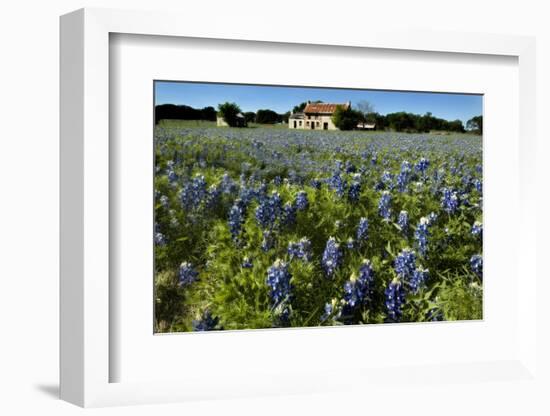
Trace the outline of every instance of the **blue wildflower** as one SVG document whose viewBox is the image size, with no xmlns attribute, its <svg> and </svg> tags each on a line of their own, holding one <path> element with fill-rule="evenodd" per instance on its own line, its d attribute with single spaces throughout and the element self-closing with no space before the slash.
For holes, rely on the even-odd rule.
<svg viewBox="0 0 550 416">
<path fill-rule="evenodd" d="M 429 232 L 428 230 L 429 222 L 428 218 L 422 217 L 419 223 L 416 228 L 414 236 L 417 241 L 419 249 L 420 254 L 423 256 L 426 254 L 428 242 Z"/>
<path fill-rule="evenodd" d="M 355 176 L 354 174 L 354 179 L 351 183 L 349 189 L 348 196 L 351 202 L 357 202 L 359 199 L 360 194 L 361 190 L 361 184 L 359 180 L 359 176 L 357 173 Z"/>
<path fill-rule="evenodd" d="M 471 231 L 471 234 L 475 236 L 482 237 L 483 230 L 483 226 L 481 222 L 477 221 L 473 224 Z"/>
<path fill-rule="evenodd" d="M 279 259 L 277 259 L 272 266 L 268 268 L 266 282 L 270 289 L 269 293 L 273 306 L 277 306 L 289 298 L 291 291 L 291 286 L 290 282 L 291 278 L 287 263 Z"/>
<path fill-rule="evenodd" d="M 481 194 L 483 189 L 482 182 L 481 180 L 477 179 L 476 178 L 473 182 L 475 189 Z"/>
<path fill-rule="evenodd" d="M 210 311 L 206 310 L 202 315 L 202 317 L 198 320 L 193 320 L 192 325 L 193 331 L 206 331 L 215 330 L 219 320 L 217 317 L 212 317 Z"/>
<path fill-rule="evenodd" d="M 339 172 L 334 172 L 333 176 L 329 179 L 328 184 L 330 188 L 334 190 L 339 197 L 343 197 L 344 193 L 345 193 L 346 185 L 344 180 Z"/>
<path fill-rule="evenodd" d="M 415 252 L 405 247 L 399 254 L 396 258 L 394 262 L 394 269 L 398 276 L 407 280 L 411 277 L 414 272 L 416 268 L 416 257 Z"/>
<path fill-rule="evenodd" d="M 428 271 L 429 270 L 418 267 L 413 273 L 413 274 L 410 279 L 409 283 L 412 293 L 416 293 L 422 288 L 425 283 L 428 276 Z"/>
<path fill-rule="evenodd" d="M 307 193 L 304 191 L 299 191 L 296 197 L 295 203 L 297 210 L 302 211 L 308 208 L 309 203 Z"/>
<path fill-rule="evenodd" d="M 262 237 L 261 249 L 265 252 L 269 251 L 274 245 L 274 237 L 271 231 L 264 231 Z"/>
<path fill-rule="evenodd" d="M 238 199 L 237 199 L 234 204 L 231 208 L 229 214 L 229 220 L 228 220 L 230 232 L 234 241 L 237 241 L 239 236 L 241 232 L 242 226 L 244 222 L 244 213 L 240 203 L 242 202 Z"/>
<path fill-rule="evenodd" d="M 366 303 L 371 300 L 373 292 L 374 274 L 371 263 L 365 259 L 360 267 L 358 277 L 354 272 L 349 280 L 344 285 L 344 314 L 352 314 L 355 308 Z"/>
<path fill-rule="evenodd" d="M 283 206 L 282 223 L 285 225 L 291 225 L 295 224 L 296 220 L 296 212 L 297 210 L 295 205 L 289 202 L 288 202 Z"/>
<path fill-rule="evenodd" d="M 311 248 L 311 243 L 308 238 L 304 237 L 297 242 L 289 242 L 288 249 L 288 253 L 291 259 L 296 258 L 301 259 L 305 261 L 310 261 L 312 257 Z"/>
<path fill-rule="evenodd" d="M 330 237 L 326 244 L 326 246 L 322 258 L 322 264 L 324 269 L 327 276 L 330 277 L 334 274 L 337 268 L 341 265 L 342 259 L 342 253 L 339 245 L 336 241 L 334 237 Z"/>
<path fill-rule="evenodd" d="M 429 166 L 429 160 L 428 160 L 425 158 L 421 158 L 417 163 L 415 166 L 415 170 L 423 175 L 425 175 L 425 173 L 427 170 Z"/>
<path fill-rule="evenodd" d="M 386 298 L 385 303 L 389 318 L 395 322 L 399 322 L 402 317 L 402 306 L 404 302 L 405 298 L 405 291 L 402 283 L 399 278 L 395 278 L 389 284 L 385 291 L 385 296 Z"/>
<path fill-rule="evenodd" d="M 225 173 L 222 177 L 220 184 L 220 188 L 222 193 L 228 195 L 230 195 L 236 192 L 237 186 L 229 174 Z"/>
<path fill-rule="evenodd" d="M 182 262 L 179 269 L 179 286 L 187 286 L 196 281 L 198 274 L 193 268 L 192 264 L 188 262 Z"/>
<path fill-rule="evenodd" d="M 399 215 L 397 223 L 400 227 L 403 233 L 407 233 L 409 223 L 409 219 L 408 212 L 404 210 L 402 210 Z"/>
<path fill-rule="evenodd" d="M 457 209 L 459 205 L 458 193 L 447 188 L 443 188 L 443 196 L 441 200 L 443 209 L 450 214 L 454 213 Z"/>
<path fill-rule="evenodd" d="M 386 220 L 390 218 L 391 214 L 391 210 L 390 206 L 391 202 L 391 194 L 387 191 L 383 191 L 381 197 L 379 201 L 378 208 L 379 214 Z"/>
<path fill-rule="evenodd" d="M 356 237 L 359 242 L 363 242 L 367 240 L 368 236 L 368 232 L 369 226 L 368 219 L 364 217 L 361 217 L 359 221 L 359 225 L 358 225 Z"/>
<path fill-rule="evenodd" d="M 470 262 L 471 268 L 473 272 L 481 278 L 483 277 L 483 260 L 482 255 L 478 254 L 471 256 Z"/>
<path fill-rule="evenodd" d="M 155 232 L 155 238 L 154 236 L 155 244 L 161 246 L 162 246 L 166 244 L 166 239 L 164 235 L 160 232 L 156 231 L 158 232 Z"/>
</svg>

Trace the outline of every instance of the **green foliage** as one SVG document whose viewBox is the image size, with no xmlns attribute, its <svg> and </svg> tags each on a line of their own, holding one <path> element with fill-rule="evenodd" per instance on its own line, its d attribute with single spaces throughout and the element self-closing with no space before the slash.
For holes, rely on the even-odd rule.
<svg viewBox="0 0 550 416">
<path fill-rule="evenodd" d="M 466 128 L 470 131 L 478 134 L 482 134 L 483 132 L 483 117 L 484 116 L 480 115 L 472 118 L 467 121 L 467 125 Z"/>
<path fill-rule="evenodd" d="M 352 130 L 356 128 L 358 123 L 365 120 L 364 115 L 360 112 L 352 109 L 351 107 L 337 106 L 335 111 L 332 116 L 332 120 L 335 126 L 341 130 Z"/>
<path fill-rule="evenodd" d="M 226 102 L 218 105 L 218 115 L 222 117 L 227 124 L 232 127 L 239 126 L 239 119 L 237 115 L 241 113 L 241 109 L 236 103 Z"/>
</svg>

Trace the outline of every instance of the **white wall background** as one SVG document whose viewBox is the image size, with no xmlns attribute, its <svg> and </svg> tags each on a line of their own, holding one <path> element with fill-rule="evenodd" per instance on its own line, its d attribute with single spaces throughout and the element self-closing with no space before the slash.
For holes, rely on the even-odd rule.
<svg viewBox="0 0 550 416">
<path fill-rule="evenodd" d="M 249 16 L 251 26 L 270 24 L 280 25 L 282 30 L 288 25 L 301 25 L 304 16 L 331 30 L 339 31 L 351 26 L 369 25 L 374 19 L 380 22 L 387 20 L 405 27 L 427 27 L 440 30 L 537 35 L 538 75 L 539 172 L 537 179 L 541 195 L 536 209 L 539 214 L 539 267 L 545 264 L 543 249 L 548 247 L 547 238 L 549 230 L 546 209 L 549 187 L 546 157 L 550 155 L 546 132 L 542 128 L 550 112 L 550 30 L 544 1 L 495 1 L 463 0 L 450 2 L 417 0 L 381 1 L 294 1 L 280 0 L 265 3 L 238 1 L 125 0 L 51 1 L 21 0 L 3 3 L 0 13 L 0 121 L 0 175 L 2 198 L 0 205 L 0 415 L 49 414 L 65 415 L 80 414 L 83 410 L 57 400 L 58 372 L 58 95 L 59 78 L 58 16 L 81 7 L 103 7 L 174 10 L 189 13 L 189 19 L 204 19 L 204 25 L 215 25 L 217 19 L 229 19 L 234 12 Z M 550 404 L 542 405 L 543 392 L 519 388 L 503 382 L 489 388 L 495 401 L 466 385 L 446 386 L 445 395 L 438 395 L 438 385 L 430 392 L 413 391 L 406 397 L 397 397 L 384 408 L 369 408 L 369 394 L 349 396 L 342 393 L 319 396 L 266 398 L 167 405 L 92 410 L 96 415 L 187 414 L 245 415 L 318 414 L 394 414 L 401 405 L 414 414 L 548 414 Z M 536 291 L 548 295 L 550 286 L 546 283 Z M 549 351 L 548 332 L 539 334 Z M 541 365 L 548 367 L 548 358 L 541 353 Z M 18 111 L 25 106 L 31 106 L 31 112 Z M 453 399 L 448 393 L 453 390 L 457 392 Z"/>
</svg>

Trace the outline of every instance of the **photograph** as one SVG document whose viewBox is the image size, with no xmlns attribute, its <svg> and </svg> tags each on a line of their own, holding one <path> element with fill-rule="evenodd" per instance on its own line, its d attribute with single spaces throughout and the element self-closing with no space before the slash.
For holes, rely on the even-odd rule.
<svg viewBox="0 0 550 416">
<path fill-rule="evenodd" d="M 172 333 L 377 324 L 426 323 L 483 319 L 483 94 L 295 86 L 239 84 L 155 80 L 153 109 L 154 183 L 154 225 L 152 247 L 154 251 L 154 333 Z"/>
</svg>

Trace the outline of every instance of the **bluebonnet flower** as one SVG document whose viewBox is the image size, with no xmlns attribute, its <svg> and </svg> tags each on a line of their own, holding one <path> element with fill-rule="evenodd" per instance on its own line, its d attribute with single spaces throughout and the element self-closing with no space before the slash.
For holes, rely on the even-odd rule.
<svg viewBox="0 0 550 416">
<path fill-rule="evenodd" d="M 225 173 L 222 177 L 220 184 L 220 188 L 222 193 L 225 194 L 230 195 L 236 192 L 237 186 L 229 174 Z"/>
<path fill-rule="evenodd" d="M 228 220 L 230 232 L 234 241 L 237 240 L 241 232 L 242 226 L 244 222 L 244 213 L 240 203 L 241 202 L 238 198 L 234 204 L 231 208 L 229 214 L 229 220 Z"/>
<path fill-rule="evenodd" d="M 155 237 L 154 237 L 156 246 L 157 245 L 162 246 L 166 244 L 166 239 L 164 235 L 160 232 L 156 231 L 158 232 L 155 232 Z"/>
<path fill-rule="evenodd" d="M 273 179 L 273 184 L 277 186 L 280 186 L 282 182 L 282 180 L 280 176 L 278 175 L 274 178 Z"/>
<path fill-rule="evenodd" d="M 264 229 L 273 227 L 282 210 L 282 203 L 281 199 L 279 195 L 276 191 L 273 191 L 272 195 L 261 200 L 260 203 L 256 209 L 255 214 L 258 224 Z"/>
<path fill-rule="evenodd" d="M 329 180 L 328 184 L 332 190 L 333 189 L 340 198 L 344 195 L 346 187 L 345 181 L 343 179 L 341 175 L 338 171 L 336 171 Z"/>
<path fill-rule="evenodd" d="M 199 320 L 193 320 L 192 325 L 193 331 L 207 331 L 214 330 L 218 324 L 219 319 L 216 317 L 212 317 L 212 316 L 209 310 L 206 310 L 202 316 Z"/>
<path fill-rule="evenodd" d="M 341 265 L 342 259 L 342 253 L 339 245 L 336 241 L 334 237 L 330 237 L 326 244 L 326 246 L 322 258 L 322 264 L 324 269 L 327 276 L 330 277 L 334 274 L 337 268 Z"/>
<path fill-rule="evenodd" d="M 411 167 L 409 162 L 407 161 L 403 161 L 401 165 L 401 170 L 397 178 L 397 187 L 400 193 L 401 192 L 405 192 L 410 179 Z"/>
<path fill-rule="evenodd" d="M 174 170 L 170 169 L 169 168 L 167 175 L 170 183 L 174 183 L 176 182 L 178 178 Z"/>
<path fill-rule="evenodd" d="M 296 196 L 295 204 L 297 209 L 301 211 L 307 209 L 309 204 L 309 202 L 307 194 L 305 191 L 299 191 L 297 195 Z"/>
<path fill-rule="evenodd" d="M 191 181 L 185 184 L 182 191 L 180 196 L 182 204 L 186 209 L 194 209 L 198 208 L 201 203 L 204 199 L 207 193 L 207 185 L 205 179 L 203 175 L 196 175 Z"/>
<path fill-rule="evenodd" d="M 296 212 L 297 210 L 295 205 L 289 202 L 288 202 L 284 205 L 283 209 L 282 222 L 285 225 L 293 225 L 296 221 Z"/>
<path fill-rule="evenodd" d="M 474 186 L 477 191 L 477 192 L 482 193 L 483 187 L 482 185 L 482 181 L 478 179 L 475 179 L 473 182 Z"/>
<path fill-rule="evenodd" d="M 409 219 L 408 212 L 404 210 L 402 210 L 399 215 L 398 218 L 397 224 L 401 227 L 402 232 L 406 233 L 407 232 L 409 223 Z"/>
<path fill-rule="evenodd" d="M 379 201 L 378 208 L 379 214 L 385 219 L 389 219 L 391 215 L 391 210 L 390 206 L 391 200 L 391 194 L 387 191 L 383 191 L 381 197 Z"/>
<path fill-rule="evenodd" d="M 413 273 L 413 274 L 410 279 L 409 284 L 412 292 L 416 294 L 423 286 L 428 276 L 428 270 L 420 267 L 418 267 Z"/>
<path fill-rule="evenodd" d="M 471 256 L 470 263 L 472 271 L 476 274 L 481 278 L 483 277 L 483 260 L 482 255 L 478 254 Z"/>
<path fill-rule="evenodd" d="M 421 158 L 415 166 L 415 170 L 423 175 L 424 175 L 429 166 L 429 160 L 428 160 L 425 158 Z"/>
<path fill-rule="evenodd" d="M 386 171 L 384 171 L 381 177 L 380 182 L 380 189 L 384 189 L 385 186 L 388 189 L 393 189 L 393 176 L 390 172 Z"/>
<path fill-rule="evenodd" d="M 206 207 L 209 209 L 213 209 L 218 204 L 220 196 L 221 196 L 221 189 L 215 185 L 211 185 L 208 189 L 206 197 Z"/>
<path fill-rule="evenodd" d="M 438 217 L 436 216 L 438 215 L 433 212 L 431 212 L 428 216 L 428 225 L 430 226 L 434 224 Z"/>
<path fill-rule="evenodd" d="M 454 213 L 457 209 L 459 205 L 459 201 L 458 196 L 456 191 L 453 191 L 447 188 L 443 189 L 442 205 L 443 209 L 450 214 Z"/>
<path fill-rule="evenodd" d="M 289 242 L 288 249 L 288 253 L 291 259 L 296 258 L 301 259 L 305 261 L 310 261 L 312 257 L 311 248 L 311 243 L 308 238 L 304 237 L 297 242 Z"/>
<path fill-rule="evenodd" d="M 367 240 L 368 236 L 368 232 L 369 226 L 368 219 L 364 217 L 361 217 L 358 225 L 356 237 L 359 242 L 363 242 Z"/>
<path fill-rule="evenodd" d="M 179 269 L 179 286 L 187 286 L 196 281 L 198 274 L 193 268 L 192 264 L 188 262 L 182 262 Z"/>
<path fill-rule="evenodd" d="M 349 249 L 353 249 L 355 246 L 355 241 L 354 239 L 350 237 L 346 242 L 346 247 Z"/>
<path fill-rule="evenodd" d="M 385 291 L 385 298 L 386 296 L 385 305 L 388 313 L 388 317 L 393 321 L 398 322 L 402 319 L 402 306 L 404 302 L 405 298 L 405 291 L 402 283 L 399 278 L 395 278 L 389 284 Z"/>
<path fill-rule="evenodd" d="M 361 191 L 361 184 L 359 180 L 359 174 L 355 174 L 357 175 L 354 175 L 354 179 L 351 183 L 350 185 L 348 194 L 349 198 L 352 202 L 356 202 L 359 200 L 359 196 Z"/>
<path fill-rule="evenodd" d="M 394 267 L 396 274 L 406 280 L 410 278 L 414 272 L 416 268 L 416 257 L 415 252 L 409 249 L 405 248 L 400 253 L 396 258 L 394 263 Z"/>
<path fill-rule="evenodd" d="M 473 224 L 471 231 L 471 234 L 475 236 L 482 237 L 483 230 L 483 226 L 481 222 L 477 221 Z"/>
<path fill-rule="evenodd" d="M 422 217 L 419 223 L 416 228 L 414 236 L 418 243 L 420 254 L 424 256 L 426 254 L 429 232 L 428 230 L 429 222 L 428 218 Z"/>
<path fill-rule="evenodd" d="M 279 259 L 277 259 L 272 266 L 268 268 L 266 282 L 270 289 L 269 295 L 272 301 L 274 308 L 284 301 L 287 300 L 291 292 L 291 286 L 290 282 L 291 278 L 287 263 Z"/>
<path fill-rule="evenodd" d="M 321 180 L 317 179 L 319 178 L 315 178 L 311 180 L 310 183 L 311 186 L 316 189 L 320 189 L 322 184 Z"/>
<path fill-rule="evenodd" d="M 243 259 L 241 266 L 241 267 L 246 268 L 252 268 L 253 266 L 253 265 L 250 258 L 246 256 Z"/>
<path fill-rule="evenodd" d="M 371 263 L 365 259 L 360 267 L 358 277 L 354 272 L 348 281 L 344 285 L 344 314 L 348 315 L 353 313 L 353 311 L 357 306 L 365 304 L 371 299 L 373 293 L 374 273 Z"/>
<path fill-rule="evenodd" d="M 356 168 L 350 160 L 346 160 L 345 165 L 345 172 L 349 174 L 350 173 L 354 173 L 356 172 Z"/>
</svg>

